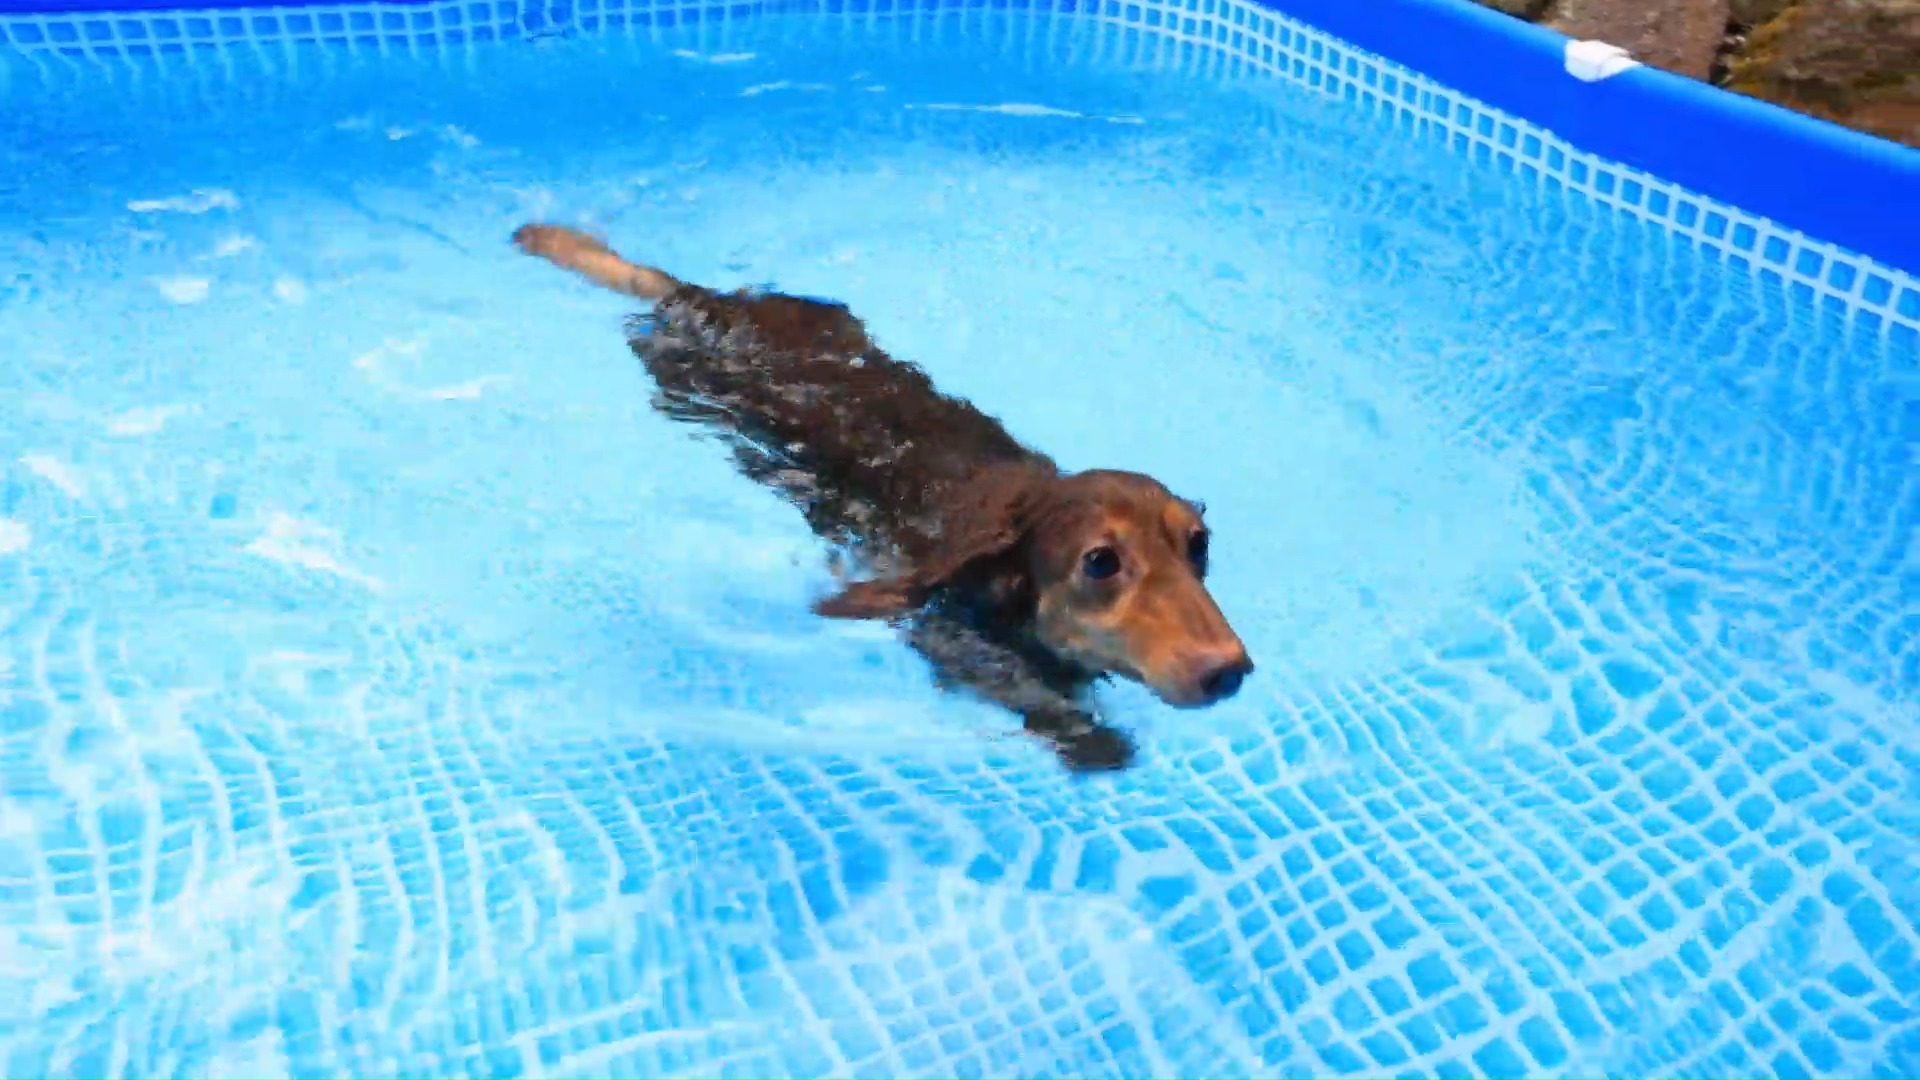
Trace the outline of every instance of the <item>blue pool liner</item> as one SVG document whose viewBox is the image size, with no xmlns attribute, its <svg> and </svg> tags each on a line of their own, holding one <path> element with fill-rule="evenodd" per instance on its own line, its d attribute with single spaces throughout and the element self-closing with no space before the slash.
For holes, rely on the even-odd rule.
<svg viewBox="0 0 1920 1080">
<path fill-rule="evenodd" d="M 1920 153 L 1649 68 L 1637 68 L 1596 83 L 1581 82 L 1564 70 L 1566 37 L 1461 0 L 1274 0 L 1268 8 L 1373 53 L 1548 131 L 1580 148 L 1904 270 L 1920 268 Z M 1690 1009 L 1712 1017 L 1695 1025 L 1676 1004 L 1674 1018 L 1655 1018 L 1640 1028 L 1618 1016 L 1641 1006 L 1603 985 L 1591 995 L 1555 994 L 1554 1008 L 1512 1031 L 1484 1038 L 1471 1066 L 1442 1057 L 1440 1074 L 1526 1075 L 1530 1053 L 1540 1070 L 1600 1071 L 1587 1056 L 1569 1061 L 1564 1039 L 1583 1046 L 1612 1030 L 1624 1037 L 1616 1049 L 1617 1075 L 1646 1075 L 1645 1066 L 1692 1038 L 1702 1043 L 1679 1049 L 1704 1055 L 1704 1045 L 1754 1021 L 1764 1007 L 1784 1033 L 1756 1026 L 1753 1054 L 1779 1052 L 1770 1069 L 1782 1075 L 1805 1071 L 1792 1054 L 1796 1049 L 1822 1073 L 1838 1073 L 1840 1050 L 1825 1035 L 1800 1033 L 1780 1015 L 1815 1000 L 1755 990 L 1751 1008 L 1721 980 L 1714 989 L 1728 998 L 1696 997 Z M 1404 980 L 1423 1004 L 1392 1028 L 1419 1031 L 1414 1044 L 1442 1038 L 1435 1021 L 1486 1031 L 1489 1017 L 1467 1013 L 1516 990 L 1515 970 L 1495 969 L 1483 986 L 1446 997 L 1462 981 L 1436 950 L 1408 962 Z M 1861 872 L 1854 868 L 1832 872 L 1825 880 L 1824 902 L 1832 902 L 1865 954 L 1875 957 L 1894 992 L 1873 1002 L 1874 1007 L 1907 1009 L 1915 966 L 1914 954 L 1876 900 L 1859 901 Z M 1689 981 L 1681 966 L 1704 978 L 1708 966 L 1740 929 L 1738 911 L 1755 912 L 1747 890 L 1770 904 L 1786 893 L 1797 870 L 1771 856 L 1745 872 L 1751 879 L 1733 891 L 1740 899 L 1706 917 L 1702 939 L 1714 947 L 1713 957 L 1697 941 L 1640 969 L 1642 978 L 1679 985 Z M 1763 926 L 1767 939 L 1732 978 L 1765 983 L 1771 967 L 1792 968 L 1820 946 L 1818 924 L 1784 917 Z M 1367 1037 L 1332 1035 L 1313 1049 L 1330 1071 L 1382 1075 L 1394 1072 L 1394 1037 L 1384 1022 Z M 195 9 L 233 11 L 264 6 L 235 0 L 0 0 L 0 14 L 27 11 L 77 13 Z M 1767 1064 L 1731 1039 L 1721 1056 L 1691 1058 L 1693 1071 L 1758 1075 Z M 1320 821 L 1312 800 L 1325 794 L 1334 813 L 1354 806 L 1334 783 L 1321 783 L 1284 805 L 1301 816 L 1303 836 Z M 483 0 L 519 6 L 522 26 L 565 24 L 570 16 L 569 0 Z M 1323 949 L 1280 981 L 1276 1001 L 1305 993 L 1303 975 L 1339 974 L 1333 951 Z M 1141 887 L 1156 916 L 1165 916 L 1191 895 L 1180 878 L 1150 879 Z M 296 987 L 282 996 L 277 1023 L 289 1030 L 317 1027 L 310 995 Z M 810 902 L 823 911 L 838 902 L 829 887 L 803 896 L 784 883 L 769 894 L 783 917 Z M 1333 945 L 1348 970 L 1363 970 L 1373 949 L 1355 923 Z M 1383 944 L 1396 949 L 1414 937 L 1414 924 L 1396 907 L 1372 923 Z M 1885 1075 L 1915 1075 L 1898 1071 L 1919 1045 L 1910 1031 L 1890 1037 L 1879 1065 Z M 1831 986 L 1865 1003 L 1876 984 L 1849 962 L 1832 971 Z M 1911 319 L 1920 319 L 1920 292 L 1902 283 L 1899 302 L 1911 343 Z M 1008 870 L 998 859 L 982 853 L 968 871 L 977 880 L 990 880 Z M 1220 844 L 1198 825 L 1188 833 L 1169 825 L 1186 842 L 1211 844 L 1203 850 L 1222 859 Z M 1242 1020 L 1278 1045 L 1277 1020 L 1270 1015 Z M 1281 869 L 1291 871 L 1296 856 L 1306 865 L 1305 840 L 1287 851 Z M 1623 915 L 1613 944 L 1630 951 L 1626 935 L 1638 932 Z M 1372 1062 L 1361 1058 L 1356 1046 L 1376 1054 L 1368 1040 L 1380 1035 L 1388 1041 Z M 1521 919 L 1547 910 L 1530 901 L 1509 913 Z M 1054 845 L 1050 838 L 1034 866 L 1053 865 Z M 1889 1026 L 1906 1022 L 1907 1014 L 1870 1013 Z M 1178 0 L 1196 10 L 1216 10 L 1217 0 Z M 978 0 L 980 7 L 1019 7 L 1023 0 Z M 322 6 L 318 0 L 280 0 L 279 8 Z M 415 10 L 427 5 L 417 0 L 390 3 L 393 10 Z M 1904 847 L 1890 852 L 1875 848 L 1874 857 L 1904 858 Z M 1285 911 L 1249 900 L 1247 912 Z M 1287 829 L 1276 809 L 1269 837 Z M 1204 959 L 1218 974 L 1233 959 Z M 1610 962 L 1624 955 L 1610 944 L 1601 955 Z M 1607 1011 L 1606 1024 L 1593 1014 L 1588 999 Z M 1040 921 L 1067 907 L 1040 907 Z M 1443 781 L 1427 774 L 1419 782 L 1423 789 Z M 510 1055 L 497 1071 L 508 1072 L 519 1059 Z M 1309 1021 L 1327 1032 L 1334 1017 Z M 866 0 L 843 0 L 845 9 L 854 9 Z M 1594 843 L 1609 843 L 1596 827 Z M 1766 803 L 1758 790 L 1747 801 Z M 1858 1011 L 1845 1016 L 1858 1027 Z M 1304 911 L 1293 925 L 1307 926 Z M 1823 873 L 1808 863 L 1805 873 Z"/>
</svg>

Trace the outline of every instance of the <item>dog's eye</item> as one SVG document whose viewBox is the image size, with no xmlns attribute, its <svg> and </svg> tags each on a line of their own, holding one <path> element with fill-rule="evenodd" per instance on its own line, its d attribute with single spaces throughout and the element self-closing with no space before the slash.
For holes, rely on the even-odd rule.
<svg viewBox="0 0 1920 1080">
<path fill-rule="evenodd" d="M 1117 552 L 1109 547 L 1097 547 L 1086 552 L 1082 561 L 1082 568 L 1085 575 L 1091 580 L 1102 580 L 1110 578 L 1121 570 L 1121 561 Z"/>
<path fill-rule="evenodd" d="M 1204 530 L 1193 533 L 1189 542 L 1188 556 L 1196 571 L 1204 575 L 1207 569 L 1209 554 L 1210 534 Z"/>
</svg>

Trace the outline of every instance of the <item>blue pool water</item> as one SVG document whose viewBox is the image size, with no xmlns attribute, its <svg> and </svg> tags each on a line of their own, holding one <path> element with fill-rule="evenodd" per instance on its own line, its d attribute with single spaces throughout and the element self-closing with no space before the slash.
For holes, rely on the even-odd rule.
<svg viewBox="0 0 1920 1080">
<path fill-rule="evenodd" d="M 1813 316 L 1664 236 L 1418 145 L 1343 103 L 1106 48 L 1095 24 L 979 13 L 918 21 L 773 19 L 617 41 L 548 40 L 436 54 L 247 49 L 107 68 L 7 58 L 0 98 L 0 1072 L 7 1076 L 1910 1076 L 1920 1069 L 1920 380 L 1910 339 Z M 626 306 L 509 249 L 511 228 L 530 218 L 593 224 L 630 254 L 711 285 L 761 282 L 849 301 L 881 339 L 1069 465 L 1141 468 L 1210 505 L 1218 595 L 1261 667 L 1229 706 L 1179 715 L 1122 686 L 1103 697 L 1144 748 L 1137 771 L 1076 782 L 991 708 L 933 692 L 916 658 L 883 629 L 813 619 L 826 556 L 786 505 L 731 473 L 723 450 L 658 417 L 619 330 Z"/>
</svg>

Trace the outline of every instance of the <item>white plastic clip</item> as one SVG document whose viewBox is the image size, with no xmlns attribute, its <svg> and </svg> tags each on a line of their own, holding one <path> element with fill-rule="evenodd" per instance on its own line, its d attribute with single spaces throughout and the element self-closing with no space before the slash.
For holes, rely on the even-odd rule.
<svg viewBox="0 0 1920 1080">
<path fill-rule="evenodd" d="M 1593 40 L 1570 40 L 1565 47 L 1564 63 L 1567 73 L 1584 82 L 1593 82 L 1608 78 L 1640 65 L 1624 48 L 1604 42 Z"/>
</svg>

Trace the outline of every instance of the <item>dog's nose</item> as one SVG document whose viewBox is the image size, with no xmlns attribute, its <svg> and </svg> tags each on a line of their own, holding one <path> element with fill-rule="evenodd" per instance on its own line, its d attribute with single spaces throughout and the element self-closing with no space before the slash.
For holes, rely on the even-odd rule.
<svg viewBox="0 0 1920 1080">
<path fill-rule="evenodd" d="M 1198 682 L 1199 687 L 1207 703 L 1212 704 L 1228 699 L 1237 693 L 1254 667 L 1249 657 L 1242 653 L 1202 673 Z"/>
</svg>

